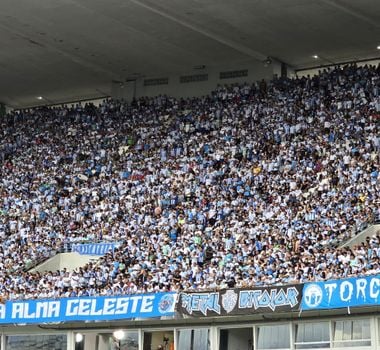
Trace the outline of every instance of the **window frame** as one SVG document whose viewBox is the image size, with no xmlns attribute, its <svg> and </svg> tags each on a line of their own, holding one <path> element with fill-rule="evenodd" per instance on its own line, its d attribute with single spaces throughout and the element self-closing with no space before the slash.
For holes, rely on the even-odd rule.
<svg viewBox="0 0 380 350">
<path fill-rule="evenodd" d="M 66 338 L 66 350 L 70 345 L 70 338 L 67 331 L 65 332 L 50 332 L 52 333 L 46 332 L 42 332 L 40 333 L 36 332 L 8 333 L 2 333 L 1 345 L 2 345 L 1 349 L 5 350 L 9 350 L 8 343 L 8 341 L 7 343 L 9 337 L 32 337 L 53 336 L 65 336 Z"/>
<path fill-rule="evenodd" d="M 293 349 L 293 343 L 294 343 L 292 331 L 293 327 L 291 322 L 287 322 L 289 323 L 282 323 L 264 324 L 256 325 L 255 327 L 254 338 L 255 336 L 254 349 L 257 350 L 289 350 Z M 259 329 L 262 327 L 279 327 L 282 326 L 286 326 L 288 327 L 289 339 L 289 345 L 288 347 L 274 348 L 267 347 L 263 348 L 259 347 Z"/>
<path fill-rule="evenodd" d="M 253 347 L 255 350 L 257 349 L 256 344 L 256 331 L 255 329 L 256 325 L 252 324 L 240 324 L 242 325 L 237 325 L 223 326 L 217 327 L 217 336 L 216 349 L 220 350 L 220 331 L 223 330 L 243 329 L 250 329 L 252 333 L 252 343 Z"/>
<path fill-rule="evenodd" d="M 368 317 L 348 318 L 343 319 L 341 318 L 331 320 L 331 348 L 369 348 L 373 346 L 372 337 L 371 332 L 372 334 L 372 323 L 371 321 L 372 317 Z M 351 322 L 351 338 L 352 338 L 354 333 L 353 330 L 353 322 L 363 321 L 366 320 L 369 322 L 368 328 L 369 330 L 369 338 L 356 339 L 349 339 L 335 340 L 336 322 Z M 369 342 L 369 345 L 355 345 L 363 342 Z M 342 339 L 344 336 L 344 327 L 343 329 Z M 353 345 L 344 345 L 351 343 Z"/>
<path fill-rule="evenodd" d="M 308 349 L 312 349 L 308 347 L 297 347 L 299 346 L 306 345 L 304 346 L 313 345 L 321 345 L 328 344 L 328 346 L 326 347 L 322 347 L 328 349 L 332 347 L 332 340 L 331 325 L 331 321 L 329 320 L 312 320 L 314 321 L 299 322 L 295 322 L 293 325 L 294 329 L 293 340 L 294 349 L 299 350 Z M 318 323 L 322 324 L 326 324 L 328 332 L 328 336 L 329 338 L 330 339 L 321 341 L 301 342 L 297 342 L 297 334 L 298 328 L 296 328 L 300 325 L 314 324 L 318 324 Z"/>
</svg>

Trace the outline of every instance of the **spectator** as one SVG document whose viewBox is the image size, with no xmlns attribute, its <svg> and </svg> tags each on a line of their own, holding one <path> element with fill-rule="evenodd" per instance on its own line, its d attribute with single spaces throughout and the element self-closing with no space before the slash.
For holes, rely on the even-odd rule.
<svg viewBox="0 0 380 350">
<path fill-rule="evenodd" d="M 350 237 L 352 230 L 360 230 L 379 213 L 379 67 L 348 65 L 344 67 L 321 71 L 317 76 L 292 79 L 280 79 L 264 84 L 220 86 L 208 97 L 178 100 L 165 96 L 136 99 L 131 105 L 115 100 L 104 101 L 98 108 L 90 104 L 67 107 L 30 109 L 9 114 L 1 121 L 0 167 L 0 290 L 7 299 L 22 299 L 125 294 L 162 291 L 257 286 L 310 281 L 379 273 L 379 234 L 355 248 L 336 248 L 339 242 Z M 98 264 L 88 264 L 74 271 L 52 271 L 42 275 L 26 271 L 33 263 L 68 248 L 73 242 L 121 242 L 119 249 L 101 258 Z"/>
</svg>

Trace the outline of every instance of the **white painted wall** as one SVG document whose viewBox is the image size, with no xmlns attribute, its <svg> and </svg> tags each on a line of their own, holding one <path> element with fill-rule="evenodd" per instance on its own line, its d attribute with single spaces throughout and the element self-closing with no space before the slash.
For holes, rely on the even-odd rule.
<svg viewBox="0 0 380 350">
<path fill-rule="evenodd" d="M 216 88 L 218 84 L 223 85 L 237 82 L 242 83 L 247 82 L 252 83 L 263 79 L 268 80 L 272 79 L 274 74 L 280 74 L 281 70 L 281 65 L 275 61 L 270 65 L 266 67 L 260 62 L 246 62 L 239 65 L 219 67 L 207 67 L 204 69 L 187 71 L 182 74 L 168 76 L 164 74 L 162 75 L 152 76 L 136 79 L 135 83 L 131 82 L 127 82 L 123 84 L 114 83 L 112 86 L 112 97 L 117 98 L 122 98 L 129 101 L 134 97 L 150 96 L 150 97 L 164 94 L 175 97 L 197 97 L 207 95 Z M 229 79 L 219 79 L 219 73 L 227 71 L 243 70 L 248 69 L 248 77 Z M 199 74 L 208 74 L 208 80 L 199 82 L 179 83 L 180 76 L 196 75 Z M 169 78 L 169 84 L 165 85 L 148 86 L 144 86 L 144 79 L 150 79 L 152 78 Z"/>
<path fill-rule="evenodd" d="M 91 261 L 94 262 L 99 259 L 99 256 L 87 255 L 81 255 L 78 253 L 75 252 L 71 253 L 62 253 L 58 254 L 39 265 L 31 270 L 31 272 L 40 272 L 61 270 L 65 267 L 69 272 L 79 267 L 83 266 Z"/>
</svg>

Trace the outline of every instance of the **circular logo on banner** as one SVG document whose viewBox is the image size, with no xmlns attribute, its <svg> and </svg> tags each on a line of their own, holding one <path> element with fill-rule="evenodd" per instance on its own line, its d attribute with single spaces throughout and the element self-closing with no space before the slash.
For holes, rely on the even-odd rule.
<svg viewBox="0 0 380 350">
<path fill-rule="evenodd" d="M 320 286 L 316 284 L 309 284 L 305 289 L 303 293 L 304 295 L 303 294 L 304 301 L 307 306 L 311 308 L 315 308 L 319 306 L 321 304 L 323 297 L 323 292 Z"/>
<path fill-rule="evenodd" d="M 166 294 L 162 296 L 159 302 L 158 309 L 159 307 L 159 312 L 163 314 L 172 311 L 172 307 L 175 301 L 174 299 L 174 295 L 170 294 Z"/>
</svg>

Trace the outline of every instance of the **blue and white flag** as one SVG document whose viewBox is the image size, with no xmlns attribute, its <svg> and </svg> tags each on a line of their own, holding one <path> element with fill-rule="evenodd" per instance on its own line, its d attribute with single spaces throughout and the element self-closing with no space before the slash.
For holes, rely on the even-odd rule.
<svg viewBox="0 0 380 350">
<path fill-rule="evenodd" d="M 76 243 L 78 244 L 74 244 L 70 247 L 72 252 L 76 252 L 82 255 L 98 255 L 102 256 L 111 251 L 112 251 L 120 245 L 119 243 Z"/>
<path fill-rule="evenodd" d="M 380 299 L 380 275 L 375 276 L 352 278 L 338 280 L 334 280 L 322 282 L 308 283 L 304 284 L 301 306 L 302 310 L 309 310 L 328 309 L 349 307 L 368 306 L 379 305 Z"/>
<path fill-rule="evenodd" d="M 0 304 L 0 324 L 22 324 L 45 323 L 73 322 L 78 321 L 107 321 L 140 318 L 152 318 L 166 316 L 173 316 L 175 310 L 176 294 L 171 292 L 166 293 L 142 294 L 108 297 L 85 297 L 71 298 L 17 301 L 9 301 L 4 304 Z"/>
</svg>

